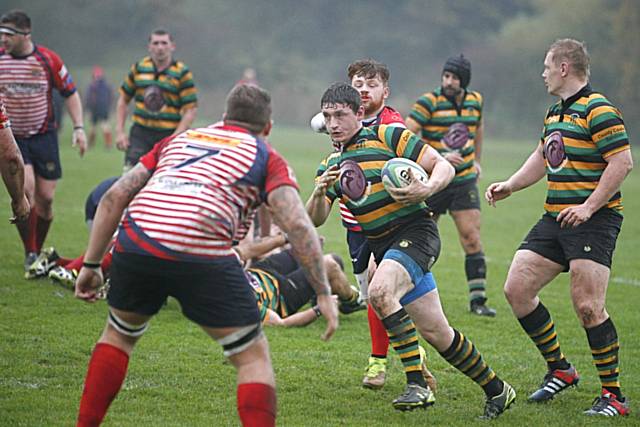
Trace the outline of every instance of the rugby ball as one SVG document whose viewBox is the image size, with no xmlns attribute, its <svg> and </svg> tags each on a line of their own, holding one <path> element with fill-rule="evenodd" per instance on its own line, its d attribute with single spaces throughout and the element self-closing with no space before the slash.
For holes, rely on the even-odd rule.
<svg viewBox="0 0 640 427">
<path fill-rule="evenodd" d="M 326 128 L 324 116 L 323 116 L 322 112 L 320 112 L 315 115 L 312 118 L 310 122 L 310 126 L 315 132 L 320 133 L 328 133 Z"/>
<path fill-rule="evenodd" d="M 394 158 L 387 161 L 384 165 L 381 172 L 382 183 L 386 189 L 391 188 L 400 188 L 409 185 L 411 182 L 408 171 L 411 170 L 414 177 L 425 183 L 428 181 L 428 175 L 420 165 L 413 161 L 405 158 Z"/>
</svg>

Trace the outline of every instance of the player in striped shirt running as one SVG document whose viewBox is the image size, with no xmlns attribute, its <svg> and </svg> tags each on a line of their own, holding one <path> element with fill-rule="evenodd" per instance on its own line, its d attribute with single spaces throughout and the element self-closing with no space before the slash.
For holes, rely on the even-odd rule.
<svg viewBox="0 0 640 427">
<path fill-rule="evenodd" d="M 548 191 L 544 208 L 546 212 L 525 238 L 515 254 L 504 287 L 505 294 L 519 323 L 535 344 L 546 362 L 548 371 L 540 388 L 528 397 L 531 402 L 545 402 L 579 381 L 578 373 L 562 352 L 551 315 L 538 296 L 539 292 L 560 273 L 570 271 L 572 303 L 586 334 L 603 390 L 586 415 L 623 416 L 629 414 L 629 404 L 621 391 L 619 379 L 619 342 L 616 329 L 605 307 L 606 295 L 613 253 L 622 222 L 622 201 L 620 187 L 633 165 L 628 137 L 620 112 L 600 93 L 593 90 L 589 83 L 590 59 L 584 43 L 571 39 L 561 39 L 552 44 L 545 56 L 543 78 L 548 92 L 560 98 L 547 112 L 540 142 L 523 166 L 506 181 L 492 184 L 487 188 L 485 198 L 492 204 L 536 183 L 546 175 Z"/>
</svg>

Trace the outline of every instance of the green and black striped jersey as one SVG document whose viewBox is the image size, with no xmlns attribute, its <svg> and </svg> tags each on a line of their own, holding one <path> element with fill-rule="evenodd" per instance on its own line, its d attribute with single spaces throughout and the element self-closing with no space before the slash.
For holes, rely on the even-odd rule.
<svg viewBox="0 0 640 427">
<path fill-rule="evenodd" d="M 562 209 L 584 203 L 596 188 L 607 165 L 606 159 L 612 155 L 631 148 L 620 111 L 615 107 L 601 94 L 592 90 L 591 85 L 586 85 L 576 94 L 564 101 L 560 101 L 550 107 L 546 116 L 540 142 L 542 146 L 547 170 L 547 195 L 544 208 L 547 213 L 555 217 Z M 550 152 L 552 140 L 549 136 L 556 131 L 561 132 L 564 155 Z M 609 200 L 605 207 L 622 212 L 622 196 L 619 190 Z M 548 159 L 552 153 L 558 159 Z"/>
<path fill-rule="evenodd" d="M 277 313 L 282 319 L 289 315 L 284 302 L 280 293 L 279 282 L 278 278 L 274 275 L 262 269 L 255 269 L 249 268 L 247 271 L 249 281 L 256 295 L 256 299 L 258 306 L 261 322 L 265 322 L 267 318 L 269 309 Z"/>
<path fill-rule="evenodd" d="M 355 217 L 367 237 L 371 239 L 381 238 L 390 233 L 399 226 L 414 218 L 427 215 L 428 211 L 425 203 L 407 205 L 396 202 L 384 188 L 381 179 L 381 171 L 386 161 L 398 157 L 404 157 L 419 163 L 428 148 L 419 137 L 408 130 L 397 126 L 380 125 L 368 128 L 364 127 L 343 147 L 341 152 L 332 154 L 327 160 L 327 168 L 347 160 L 355 161 L 364 172 L 367 183 L 367 187 L 364 196 L 357 200 L 353 200 L 341 191 L 339 179 L 327 191 L 327 198 L 330 204 L 336 199 L 342 201 Z"/>
<path fill-rule="evenodd" d="M 197 92 L 193 80 L 192 74 L 188 67 L 181 61 L 175 61 L 165 70 L 158 72 L 151 58 L 147 56 L 133 65 L 120 88 L 121 93 L 127 102 L 134 98 L 133 121 L 144 127 L 159 131 L 176 129 L 182 117 L 183 110 L 197 106 Z M 152 86 L 159 86 L 164 102 L 159 111 L 153 112 L 146 108 L 144 101 L 145 90 Z"/>
<path fill-rule="evenodd" d="M 456 174 L 450 186 L 477 179 L 477 172 L 474 164 L 475 158 L 475 137 L 477 129 L 481 122 L 482 118 L 483 99 L 481 93 L 474 91 L 466 91 L 461 105 L 459 107 L 444 95 L 440 87 L 434 91 L 423 94 L 412 107 L 409 117 L 418 123 L 422 128 L 421 135 L 424 141 L 443 155 L 450 150 L 441 140 L 453 123 L 464 123 L 469 131 L 469 138 L 466 144 L 458 150 L 464 160 L 462 164 L 455 167 Z"/>
</svg>

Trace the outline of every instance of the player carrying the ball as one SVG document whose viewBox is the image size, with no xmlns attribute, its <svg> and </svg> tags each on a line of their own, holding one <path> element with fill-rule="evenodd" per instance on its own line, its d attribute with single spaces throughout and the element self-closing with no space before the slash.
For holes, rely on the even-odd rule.
<svg viewBox="0 0 640 427">
<path fill-rule="evenodd" d="M 412 409 L 403 403 L 411 400 L 419 408 L 433 403 L 433 397 L 419 369 L 420 356 L 418 346 L 417 331 L 450 363 L 482 387 L 487 397 L 483 418 L 496 418 L 515 401 L 515 390 L 499 378 L 485 362 L 476 347 L 461 333 L 450 326 L 443 312 L 433 276 L 429 273 L 440 252 L 440 240 L 436 224 L 430 216 L 424 200 L 445 187 L 454 176 L 454 168 L 434 149 L 423 143 L 420 138 L 405 129 L 383 125 L 366 128 L 361 123 L 364 111 L 358 91 L 344 83 L 335 83 L 326 90 L 321 100 L 321 107 L 331 139 L 341 145 L 340 155 L 331 157 L 327 170 L 317 181 L 307 207 L 315 226 L 325 222 L 336 199 L 340 199 L 355 216 L 368 240 L 378 266 L 369 285 L 369 300 L 387 330 L 391 343 L 404 361 L 414 361 L 417 370 L 406 373 L 410 380 L 405 392 L 393 402 L 397 409 Z M 414 179 L 408 186 L 386 190 L 381 181 L 381 170 L 386 161 L 396 157 L 403 157 L 415 161 L 431 176 L 426 184 Z M 348 179 L 341 179 L 339 168 L 348 163 Z M 411 319 L 415 322 L 416 328 L 410 327 Z M 351 185 L 363 181 L 365 185 Z"/>
<path fill-rule="evenodd" d="M 389 85 L 390 73 L 388 67 L 384 64 L 372 59 L 362 59 L 351 63 L 347 69 L 347 74 L 352 86 L 359 92 L 364 110 L 363 126 L 386 125 L 406 128 L 400 113 L 385 103 L 390 93 Z M 358 283 L 362 300 L 368 301 L 369 264 L 372 253 L 361 227 L 355 217 L 343 203 L 338 201 L 343 225 L 347 230 L 346 236 L 354 274 Z M 375 390 L 382 388 L 386 381 L 386 371 L 389 340 L 386 329 L 369 303 L 368 306 L 368 322 L 371 340 L 371 352 L 362 382 L 363 387 Z M 420 365 L 423 375 L 433 391 L 435 391 L 436 380 L 427 367 L 426 352 L 420 345 L 421 361 Z M 312 119 L 312 127 L 317 131 L 326 132 L 322 111 Z M 334 152 L 322 161 L 315 174 L 318 178 L 326 171 L 329 158 L 340 154 Z M 416 367 L 414 361 L 408 364 L 403 360 L 404 372 L 414 371 Z M 340 151 L 339 143 L 335 150 Z"/>
</svg>

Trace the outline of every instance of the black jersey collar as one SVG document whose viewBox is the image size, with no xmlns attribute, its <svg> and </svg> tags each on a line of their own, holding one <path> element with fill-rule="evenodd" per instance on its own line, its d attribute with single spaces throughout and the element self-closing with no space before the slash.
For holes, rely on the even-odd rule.
<svg viewBox="0 0 640 427">
<path fill-rule="evenodd" d="M 592 92 L 592 88 L 588 82 L 586 85 L 582 87 L 579 91 L 565 100 L 561 102 L 562 111 L 564 111 L 570 107 L 574 103 L 579 99 L 585 96 L 588 96 Z"/>
</svg>

